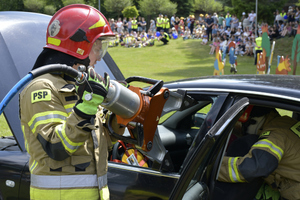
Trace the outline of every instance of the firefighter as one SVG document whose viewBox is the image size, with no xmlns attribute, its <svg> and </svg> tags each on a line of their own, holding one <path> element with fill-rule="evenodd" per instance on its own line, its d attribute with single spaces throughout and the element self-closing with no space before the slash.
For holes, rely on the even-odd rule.
<svg viewBox="0 0 300 200">
<path fill-rule="evenodd" d="M 112 139 L 104 125 L 105 121 L 105 115 L 100 105 L 106 95 L 110 82 L 107 74 L 102 77 L 95 72 L 93 67 L 105 54 L 109 40 L 115 37 L 106 19 L 98 10 L 90 6 L 76 4 L 63 7 L 53 16 L 48 25 L 46 37 L 46 45 L 37 59 L 33 69 L 49 64 L 61 63 L 77 69 L 80 64 L 87 67 L 87 74 L 88 84 L 75 84 L 74 79 L 64 74 L 54 73 L 39 76 L 26 86 L 20 95 L 20 112 L 21 124 L 25 139 L 25 146 L 30 155 L 29 166 L 31 175 L 30 200 L 42 200 L 53 199 L 57 200 L 82 199 L 96 200 L 109 199 L 109 192 L 107 184 L 107 166 L 108 150 L 112 145 Z M 115 132 L 123 135 L 124 129 L 119 127 L 115 121 L 112 125 Z M 92 96 L 92 99 L 86 98 Z"/>
<path fill-rule="evenodd" d="M 300 199 L 300 176 L 299 172 L 300 161 L 298 153 L 300 150 L 300 122 L 288 116 L 280 116 L 278 112 L 274 109 L 257 106 L 251 107 L 250 105 L 248 109 L 248 114 L 242 116 L 251 116 L 243 124 L 244 130 L 249 134 L 253 134 L 258 136 L 258 140 L 251 146 L 249 151 L 244 155 L 225 156 L 222 161 L 218 181 L 233 183 L 242 183 L 248 186 L 244 183 L 250 183 L 258 178 L 263 178 L 266 183 L 274 189 L 278 190 L 282 198 L 292 200 Z M 258 199 L 263 195 L 264 191 L 262 189 L 257 195 Z M 249 196 L 249 187 L 244 191 L 244 195 Z M 275 190 L 273 196 L 277 196 Z M 234 152 L 238 152 L 237 148 Z M 230 199 L 234 199 L 231 195 Z M 232 184 L 230 188 L 234 187 Z M 223 195 L 222 199 L 225 199 Z"/>
</svg>

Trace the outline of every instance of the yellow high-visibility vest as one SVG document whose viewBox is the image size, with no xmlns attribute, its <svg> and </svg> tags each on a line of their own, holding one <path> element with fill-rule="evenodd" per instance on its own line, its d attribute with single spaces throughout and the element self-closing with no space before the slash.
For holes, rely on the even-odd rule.
<svg viewBox="0 0 300 200">
<path fill-rule="evenodd" d="M 163 28 L 166 29 L 170 28 L 169 18 L 164 18 L 164 22 L 163 26 L 164 24 Z"/>
<path fill-rule="evenodd" d="M 262 50 L 263 48 L 261 46 L 262 44 L 262 37 L 258 37 L 254 40 L 256 41 L 256 45 L 259 46 L 261 47 L 260 48 L 259 48 L 255 46 L 255 50 Z"/>
<path fill-rule="evenodd" d="M 163 24 L 158 24 L 161 23 L 163 22 L 163 18 L 158 17 L 157 20 L 157 27 L 163 27 Z"/>
<path fill-rule="evenodd" d="M 132 29 L 137 29 L 138 25 L 137 24 L 137 20 L 132 20 Z"/>
</svg>

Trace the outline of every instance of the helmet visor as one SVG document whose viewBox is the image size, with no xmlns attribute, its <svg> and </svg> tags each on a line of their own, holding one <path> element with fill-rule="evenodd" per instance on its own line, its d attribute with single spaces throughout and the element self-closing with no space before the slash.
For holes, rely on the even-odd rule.
<svg viewBox="0 0 300 200">
<path fill-rule="evenodd" d="M 114 40 L 114 38 L 112 37 L 106 37 L 103 39 L 102 37 L 100 40 L 100 38 L 95 41 L 92 47 L 92 51 L 100 58 L 103 58 L 106 53 L 110 42 Z"/>
</svg>

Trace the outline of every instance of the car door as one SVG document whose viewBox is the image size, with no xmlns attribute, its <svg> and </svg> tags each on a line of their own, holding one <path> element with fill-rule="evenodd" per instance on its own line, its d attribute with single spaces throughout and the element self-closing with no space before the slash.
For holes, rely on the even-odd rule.
<svg viewBox="0 0 300 200">
<path fill-rule="evenodd" d="M 175 200 L 184 199 L 189 200 L 204 199 L 209 199 L 210 194 L 209 191 L 213 191 L 215 176 L 216 176 L 224 147 L 231 133 L 232 129 L 234 125 L 241 115 L 244 109 L 249 103 L 248 98 L 243 98 L 237 102 L 229 109 L 219 119 L 215 124 L 207 133 L 201 142 L 197 145 L 196 149 L 193 154 L 186 163 L 184 167 L 180 177 L 175 186 L 170 196 L 170 199 Z"/>
</svg>

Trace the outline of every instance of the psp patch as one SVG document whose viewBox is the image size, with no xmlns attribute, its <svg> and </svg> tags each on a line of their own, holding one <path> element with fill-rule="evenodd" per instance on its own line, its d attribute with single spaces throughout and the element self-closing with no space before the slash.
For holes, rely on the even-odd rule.
<svg viewBox="0 0 300 200">
<path fill-rule="evenodd" d="M 31 95 L 31 103 L 34 103 L 42 101 L 51 101 L 51 90 L 45 89 L 43 90 L 37 90 L 32 92 Z"/>
</svg>

